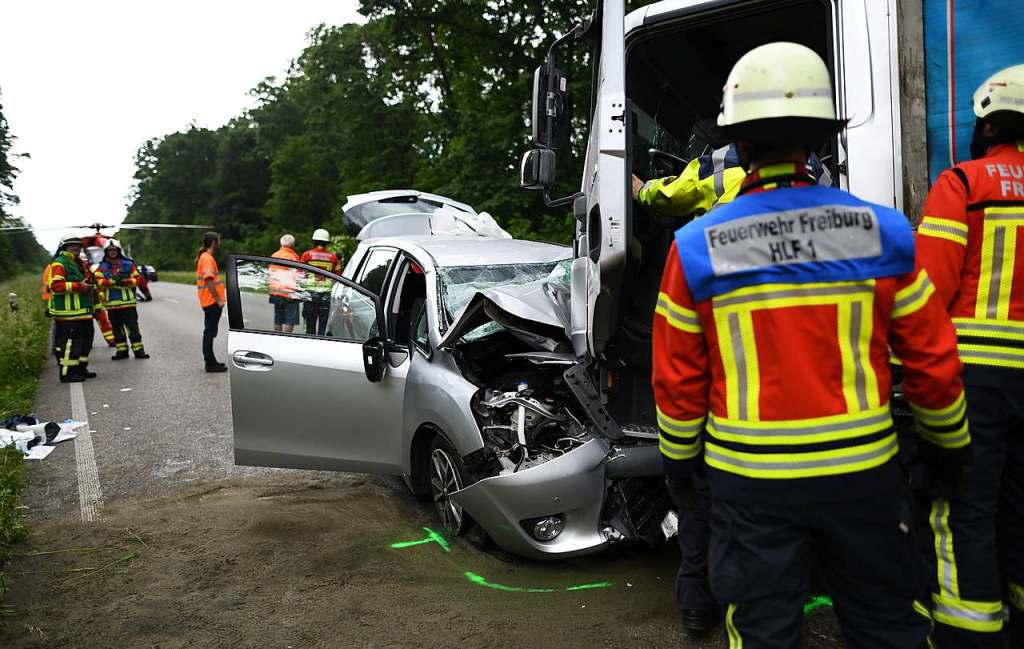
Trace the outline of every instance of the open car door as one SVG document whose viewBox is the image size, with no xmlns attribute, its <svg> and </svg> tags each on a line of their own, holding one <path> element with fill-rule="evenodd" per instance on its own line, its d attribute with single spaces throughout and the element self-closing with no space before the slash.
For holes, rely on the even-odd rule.
<svg viewBox="0 0 1024 649">
<path fill-rule="evenodd" d="M 572 270 L 572 327 L 574 351 L 579 357 L 587 353 L 595 357 L 604 347 L 616 323 L 620 289 L 626 265 L 628 201 L 628 170 L 626 158 L 626 119 L 624 40 L 624 0 L 601 0 L 591 28 L 600 29 L 599 42 L 595 45 L 594 110 L 587 150 L 582 191 L 585 196 L 586 215 L 578 227 L 576 253 Z"/>
<path fill-rule="evenodd" d="M 402 472 L 402 416 L 406 365 L 384 374 L 381 336 L 383 316 L 380 298 L 356 283 L 320 269 L 283 259 L 230 255 L 226 272 L 229 322 L 228 347 L 236 464 L 288 468 L 347 471 L 396 475 Z M 315 312 L 321 324 L 307 335 L 306 322 Z"/>
</svg>

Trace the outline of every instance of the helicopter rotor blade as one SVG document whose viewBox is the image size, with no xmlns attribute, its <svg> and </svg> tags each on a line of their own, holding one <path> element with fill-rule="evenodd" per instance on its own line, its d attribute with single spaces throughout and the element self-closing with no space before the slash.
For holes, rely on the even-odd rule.
<svg viewBox="0 0 1024 649">
<path fill-rule="evenodd" d="M 143 224 L 134 223 L 130 224 L 124 224 L 112 227 L 119 229 L 173 229 L 177 228 L 182 229 L 209 229 L 213 226 L 208 225 L 182 224 Z"/>
</svg>

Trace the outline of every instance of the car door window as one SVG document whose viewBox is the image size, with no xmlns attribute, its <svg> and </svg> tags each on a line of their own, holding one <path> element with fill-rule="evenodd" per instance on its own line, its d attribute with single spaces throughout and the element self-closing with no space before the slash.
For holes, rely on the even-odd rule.
<svg viewBox="0 0 1024 649">
<path fill-rule="evenodd" d="M 397 250 L 390 248 L 377 248 L 370 251 L 365 262 L 357 275 L 356 282 L 376 295 L 380 296 L 387 276 L 388 270 L 397 255 Z"/>
<path fill-rule="evenodd" d="M 262 259 L 238 259 L 235 263 L 238 304 L 241 327 L 233 320 L 232 327 L 247 331 L 276 333 L 334 339 L 362 343 L 377 334 L 377 306 L 372 298 L 317 269 L 302 264 L 280 263 L 276 260 Z"/>
</svg>

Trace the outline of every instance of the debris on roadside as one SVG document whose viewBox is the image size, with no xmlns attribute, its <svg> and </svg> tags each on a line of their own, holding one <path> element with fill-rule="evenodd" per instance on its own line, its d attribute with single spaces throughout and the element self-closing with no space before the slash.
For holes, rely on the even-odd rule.
<svg viewBox="0 0 1024 649">
<path fill-rule="evenodd" d="M 33 416 L 15 415 L 0 422 L 0 446 L 14 446 L 29 460 L 42 460 L 50 454 L 58 443 L 77 438 L 79 429 L 88 423 L 68 419 L 62 422 L 42 421 Z"/>
</svg>

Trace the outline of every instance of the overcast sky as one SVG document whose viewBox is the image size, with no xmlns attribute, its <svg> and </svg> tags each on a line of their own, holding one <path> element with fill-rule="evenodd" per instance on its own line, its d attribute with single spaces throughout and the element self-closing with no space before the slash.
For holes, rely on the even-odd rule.
<svg viewBox="0 0 1024 649">
<path fill-rule="evenodd" d="M 15 0 L 0 8 L 0 104 L 17 140 L 13 151 L 32 155 L 16 163 L 22 169 L 14 188 L 22 203 L 13 210 L 36 228 L 53 228 L 75 223 L 120 222 L 125 217 L 125 200 L 132 183 L 134 153 L 146 139 L 186 128 L 192 122 L 204 127 L 217 127 L 253 103 L 246 92 L 267 76 L 282 78 L 291 60 L 301 52 L 307 31 L 318 23 L 339 24 L 361 20 L 356 10 L 358 0 L 134 0 L 65 1 Z M 51 251 L 62 233 L 38 231 L 37 238 Z"/>
</svg>

